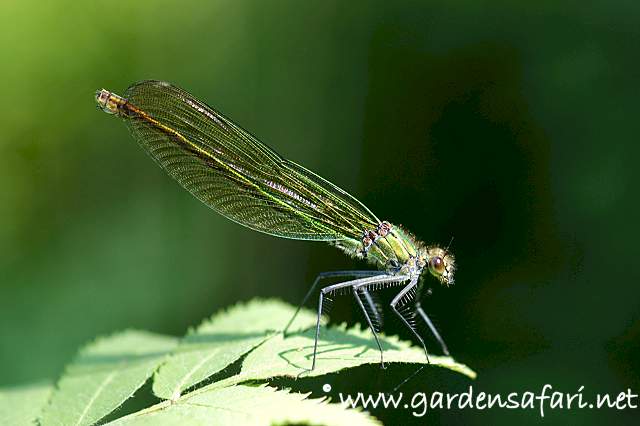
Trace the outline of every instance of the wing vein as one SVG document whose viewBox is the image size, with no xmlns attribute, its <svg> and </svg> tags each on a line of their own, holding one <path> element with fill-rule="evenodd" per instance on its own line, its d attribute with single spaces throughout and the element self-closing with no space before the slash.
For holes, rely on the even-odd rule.
<svg viewBox="0 0 640 426">
<path fill-rule="evenodd" d="M 132 85 L 126 92 L 123 116 L 133 136 L 152 158 L 186 189 L 208 206 L 231 220 L 253 229 L 280 237 L 329 241 L 361 237 L 363 231 L 381 223 L 364 205 L 343 190 L 304 168 L 284 158 L 216 111 L 181 89 L 164 82 L 145 81 Z"/>
</svg>

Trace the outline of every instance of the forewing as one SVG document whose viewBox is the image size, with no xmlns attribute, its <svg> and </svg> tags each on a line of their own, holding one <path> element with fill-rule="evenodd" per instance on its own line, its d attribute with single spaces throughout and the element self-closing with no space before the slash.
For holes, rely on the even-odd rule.
<svg viewBox="0 0 640 426">
<path fill-rule="evenodd" d="M 380 222 L 367 208 L 347 193 L 329 182 L 296 164 L 284 159 L 268 147 L 217 112 L 181 89 L 164 82 L 145 81 L 131 86 L 124 95 L 128 102 L 123 115 L 134 137 L 153 159 L 185 188 L 208 206 L 230 219 L 255 230 L 286 238 L 322 240 L 337 240 L 347 238 L 360 238 L 363 231 L 376 226 Z"/>
</svg>

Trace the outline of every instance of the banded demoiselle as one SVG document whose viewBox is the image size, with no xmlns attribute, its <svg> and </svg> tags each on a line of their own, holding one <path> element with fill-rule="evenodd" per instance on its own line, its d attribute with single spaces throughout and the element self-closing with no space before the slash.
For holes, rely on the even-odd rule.
<svg viewBox="0 0 640 426">
<path fill-rule="evenodd" d="M 315 368 L 322 309 L 330 297 L 346 290 L 351 292 L 364 316 L 380 351 L 381 364 L 384 368 L 383 352 L 378 336 L 381 312 L 371 293 L 383 287 L 402 287 L 390 303 L 391 310 L 420 342 L 428 359 L 426 346 L 415 325 L 416 315 L 425 322 L 441 346 L 443 353 L 449 354 L 448 348 L 419 302 L 426 271 L 444 285 L 454 284 L 455 259 L 447 249 L 425 245 L 401 227 L 380 220 L 362 203 L 342 189 L 303 167 L 283 157 L 215 110 L 182 89 L 161 81 L 143 81 L 131 85 L 122 97 L 104 89 L 96 91 L 96 101 L 103 111 L 121 117 L 138 143 L 166 172 L 203 203 L 229 219 L 254 230 L 284 238 L 329 242 L 350 256 L 372 263 L 378 270 L 334 271 L 319 274 L 296 312 L 284 329 L 285 335 L 300 309 L 321 282 L 328 278 L 351 278 L 320 289 L 313 356 L 311 370 Z"/>
</svg>

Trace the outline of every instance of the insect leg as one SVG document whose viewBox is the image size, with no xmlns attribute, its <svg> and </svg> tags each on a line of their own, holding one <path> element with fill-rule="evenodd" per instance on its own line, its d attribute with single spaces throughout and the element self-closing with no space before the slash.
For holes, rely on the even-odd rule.
<svg viewBox="0 0 640 426">
<path fill-rule="evenodd" d="M 405 325 L 410 329 L 413 334 L 420 342 L 424 350 L 427 361 L 429 364 L 429 359 L 425 343 L 421 336 L 417 332 L 415 328 L 405 317 L 398 309 L 398 305 L 404 298 L 404 303 L 409 302 L 415 295 L 415 288 L 418 282 L 418 277 L 414 277 L 416 278 L 412 278 L 408 285 L 406 286 L 395 296 L 390 305 L 392 309 Z"/>
<path fill-rule="evenodd" d="M 380 352 L 380 361 L 382 369 L 386 368 L 384 364 L 383 355 L 383 350 L 379 341 L 375 328 L 363 303 L 358 294 L 358 289 L 354 286 L 352 289 L 354 297 L 359 305 L 366 319 L 370 329 L 371 330 L 375 340 Z M 370 295 L 366 291 L 366 289 L 360 289 L 363 290 L 367 293 L 362 293 L 363 295 L 369 295 L 368 304 L 374 302 L 370 299 Z M 377 310 L 372 311 L 377 313 Z"/>
<path fill-rule="evenodd" d="M 418 313 L 428 326 L 430 330 L 440 345 L 443 353 L 448 356 L 450 355 L 448 348 L 438 331 L 426 313 L 422 308 L 421 303 L 418 301 L 416 304 L 416 309 Z"/>
<path fill-rule="evenodd" d="M 356 290 L 362 286 L 367 286 L 372 284 L 388 282 L 389 283 L 401 282 L 406 280 L 406 276 L 398 276 L 377 274 L 376 276 L 371 276 L 357 279 L 335 284 L 322 288 L 320 292 L 319 299 L 317 317 L 312 365 L 311 370 L 315 368 L 320 327 L 320 320 L 322 315 L 322 311 L 324 299 L 327 295 L 337 291 L 348 287 L 352 287 Z"/>
<path fill-rule="evenodd" d="M 380 331 L 382 327 L 383 323 L 383 319 L 382 314 L 380 311 L 380 307 L 366 287 L 360 287 L 360 293 L 364 298 L 364 300 L 368 308 L 368 313 L 373 316 L 373 320 L 376 331 Z"/>
<path fill-rule="evenodd" d="M 372 270 L 343 270 L 341 271 L 329 271 L 320 273 L 315 279 L 310 289 L 305 296 L 292 317 L 287 324 L 283 331 L 283 334 L 286 339 L 287 335 L 287 331 L 297 316 L 302 307 L 305 305 L 308 299 L 315 290 L 320 281 L 328 278 L 337 277 L 352 277 L 356 278 L 373 276 L 386 274 L 382 271 Z"/>
</svg>

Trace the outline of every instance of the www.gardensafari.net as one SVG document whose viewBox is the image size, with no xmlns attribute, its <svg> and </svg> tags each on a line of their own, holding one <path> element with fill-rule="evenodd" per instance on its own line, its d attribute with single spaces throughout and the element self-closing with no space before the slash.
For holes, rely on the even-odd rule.
<svg viewBox="0 0 640 426">
<path fill-rule="evenodd" d="M 512 392 L 505 395 L 482 392 L 475 393 L 471 384 L 466 392 L 456 393 L 450 393 L 434 391 L 430 393 L 418 392 L 411 395 L 405 395 L 401 392 L 393 394 L 389 393 L 367 394 L 360 392 L 353 394 L 338 392 L 339 401 L 345 406 L 353 408 L 374 409 L 378 408 L 411 410 L 411 414 L 416 417 L 422 417 L 430 410 L 439 410 L 470 409 L 485 410 L 494 408 L 531 410 L 538 409 L 541 417 L 545 417 L 545 410 L 602 409 L 606 408 L 619 410 L 638 409 L 638 393 L 632 393 L 631 389 L 614 394 L 602 393 L 596 394 L 595 401 L 587 402 L 583 394 L 584 386 L 580 386 L 576 392 L 568 392 L 553 391 L 552 385 L 546 384 L 537 392 Z M 331 385 L 325 384 L 322 389 L 327 393 L 331 391 Z"/>
</svg>

